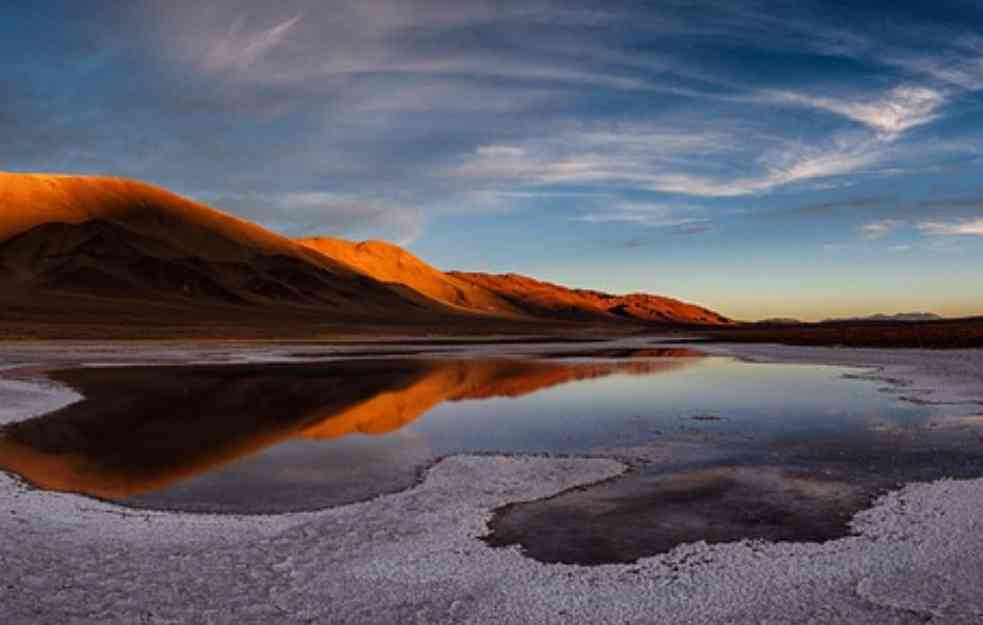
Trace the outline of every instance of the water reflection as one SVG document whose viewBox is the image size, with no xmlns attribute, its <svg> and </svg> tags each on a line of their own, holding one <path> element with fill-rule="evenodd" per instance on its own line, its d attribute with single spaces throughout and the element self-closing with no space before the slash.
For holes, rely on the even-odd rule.
<svg viewBox="0 0 983 625">
<path fill-rule="evenodd" d="M 678 369 L 693 363 L 692 359 L 703 357 L 699 353 L 688 350 L 642 350 L 631 353 L 626 357 L 650 358 L 656 360 L 631 360 L 612 362 L 590 362 L 568 363 L 510 360 L 467 360 L 422 362 L 425 373 L 407 387 L 381 392 L 369 399 L 344 410 L 326 413 L 315 425 L 304 430 L 303 435 L 310 438 L 333 438 L 354 433 L 383 434 L 399 429 L 415 420 L 442 402 L 518 397 L 563 384 L 620 374 L 647 376 Z"/>
<path fill-rule="evenodd" d="M 52 373 L 86 398 L 57 412 L 0 428 L 0 468 L 15 472 L 41 488 L 75 492 L 137 507 L 222 512 L 277 512 L 318 509 L 409 487 L 435 458 L 460 452 L 611 454 L 635 459 L 633 469 L 621 479 L 496 511 L 487 540 L 496 545 L 520 544 L 535 559 L 589 564 L 631 560 L 665 551 L 682 542 L 759 538 L 775 540 L 824 540 L 848 533 L 847 520 L 879 493 L 907 481 L 983 475 L 983 423 L 973 406 L 969 418 L 943 418 L 938 407 L 905 402 L 841 367 L 752 364 L 680 350 L 627 351 L 617 348 L 578 349 L 511 358 L 364 357 L 315 363 L 83 368 Z"/>
<path fill-rule="evenodd" d="M 0 468 L 19 474 L 38 487 L 142 505 L 229 511 L 260 511 L 306 509 L 352 500 L 406 486 L 436 453 L 424 441 L 398 431 L 443 402 L 521 396 L 567 383 L 618 374 L 653 375 L 687 366 L 697 354 L 668 358 L 646 349 L 647 359 L 585 362 L 523 361 L 510 359 L 452 360 L 407 359 L 334 361 L 329 363 L 160 367 L 93 368 L 58 371 L 51 376 L 79 391 L 86 399 L 50 414 L 10 425 L 0 430 Z"/>
<path fill-rule="evenodd" d="M 779 466 L 748 466 L 725 464 L 665 472 L 642 470 L 624 478 L 589 489 L 577 490 L 543 502 L 509 507 L 496 516 L 488 543 L 498 546 L 520 543 L 527 554 L 541 561 L 592 564 L 634 561 L 641 557 L 666 552 L 682 542 L 700 540 L 712 543 L 750 539 L 820 541 L 846 536 L 850 517 L 867 503 L 871 495 L 870 484 L 852 479 L 849 474 L 833 474 L 813 467 Z"/>
</svg>

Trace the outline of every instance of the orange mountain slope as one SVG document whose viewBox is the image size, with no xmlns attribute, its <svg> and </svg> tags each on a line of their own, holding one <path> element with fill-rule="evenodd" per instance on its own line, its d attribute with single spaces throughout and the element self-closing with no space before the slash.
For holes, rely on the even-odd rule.
<svg viewBox="0 0 983 625">
<path fill-rule="evenodd" d="M 500 296 L 528 314 L 535 316 L 579 320 L 625 319 L 651 323 L 716 325 L 733 323 L 729 319 L 709 309 L 670 298 L 642 293 L 615 295 L 592 290 L 574 289 L 511 273 L 497 275 L 482 273 L 450 272 L 451 276 L 480 286 Z"/>
<path fill-rule="evenodd" d="M 354 242 L 328 237 L 297 238 L 297 242 L 328 257 L 356 268 L 379 281 L 386 283 L 403 285 L 433 299 L 455 307 L 490 313 L 510 315 L 522 314 L 519 310 L 504 299 L 474 283 L 456 278 L 437 269 L 400 247 L 384 241 Z"/>
<path fill-rule="evenodd" d="M 331 258 L 357 268 L 376 279 L 389 284 L 400 283 L 424 295 L 452 306 L 485 313 L 576 321 L 634 321 L 648 323 L 717 325 L 730 323 L 729 319 L 711 310 L 669 298 L 641 293 L 617 296 L 596 291 L 572 289 L 515 274 L 498 275 L 460 272 L 442 272 L 401 248 L 387 242 L 371 241 L 357 243 L 326 237 L 297 239 L 301 243 Z"/>
<path fill-rule="evenodd" d="M 72 291 L 104 297 L 148 299 L 172 298 L 243 305 L 284 304 L 379 315 L 423 308 L 445 311 L 448 307 L 411 290 L 381 283 L 358 270 L 254 224 L 143 183 L 123 179 L 58 175 L 0 173 L 0 276 L 8 285 L 5 290 L 19 287 L 27 293 Z"/>
</svg>

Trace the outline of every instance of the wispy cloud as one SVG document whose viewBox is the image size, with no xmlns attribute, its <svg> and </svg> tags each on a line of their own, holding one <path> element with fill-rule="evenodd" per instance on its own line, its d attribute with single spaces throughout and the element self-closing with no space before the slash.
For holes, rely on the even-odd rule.
<svg viewBox="0 0 983 625">
<path fill-rule="evenodd" d="M 686 215 L 693 212 L 693 207 L 654 203 L 644 203 L 622 202 L 610 208 L 593 212 L 588 212 L 578 216 L 576 220 L 591 223 L 625 223 L 643 226 L 660 228 L 703 225 L 708 225 L 708 218 Z"/>
<path fill-rule="evenodd" d="M 983 38 L 976 32 L 971 34 L 949 35 L 948 41 L 935 46 L 934 54 L 925 54 L 925 47 L 912 51 L 903 50 L 890 52 L 885 58 L 886 63 L 900 67 L 914 74 L 920 74 L 947 86 L 961 90 L 975 91 L 983 88 Z"/>
<path fill-rule="evenodd" d="M 871 97 L 847 98 L 830 98 L 791 92 L 768 94 L 765 99 L 772 99 L 777 102 L 799 105 L 832 112 L 864 125 L 874 130 L 884 139 L 894 139 L 906 131 L 931 122 L 938 118 L 940 108 L 945 104 L 946 96 L 940 91 L 926 86 L 912 85 L 903 85 L 894 88 L 886 93 Z"/>
<path fill-rule="evenodd" d="M 633 132 L 629 130 L 573 132 L 530 142 L 528 146 L 490 145 L 479 147 L 468 161 L 452 170 L 453 175 L 474 178 L 507 180 L 546 185 L 591 183 L 628 186 L 649 191 L 704 197 L 734 197 L 768 192 L 783 185 L 856 173 L 881 161 L 885 154 L 883 141 L 849 134 L 838 135 L 823 145 L 808 145 L 798 142 L 790 142 L 765 151 L 749 163 L 742 163 L 741 170 L 758 169 L 743 175 L 701 174 L 710 156 L 725 160 L 740 158 L 749 139 L 741 136 L 739 129 L 723 132 L 704 129 L 663 131 L 651 129 L 646 132 Z"/>
<path fill-rule="evenodd" d="M 450 3 L 434 0 L 315 3 L 289 1 L 276 6 L 256 1 L 209 0 L 190 8 L 180 1 L 158 6 L 163 46 L 219 84 L 220 106 L 239 107 L 253 99 L 268 118 L 321 119 L 322 129 L 305 127 L 306 134 L 290 139 L 304 148 L 320 138 L 326 151 L 342 151 L 350 169 L 400 177 L 430 203 L 439 194 L 449 202 L 480 180 L 492 187 L 585 185 L 712 198 L 758 195 L 791 185 L 814 188 L 839 186 L 875 169 L 882 175 L 909 133 L 942 117 L 952 89 L 927 72 L 884 80 L 843 83 L 833 89 L 796 79 L 794 88 L 738 77 L 728 62 L 697 63 L 673 45 L 649 45 L 655 33 L 669 41 L 690 37 L 753 49 L 767 32 L 769 48 L 889 63 L 895 51 L 871 33 L 844 23 L 830 24 L 815 9 L 708 2 L 702 20 L 691 20 L 671 6 L 658 14 L 622 6 L 587 10 L 548 0 L 529 3 Z M 600 94 L 618 94 L 605 101 L 627 103 L 626 124 L 606 124 L 595 118 L 611 117 L 590 102 Z M 970 55 L 979 42 L 965 39 L 921 56 L 941 61 L 955 51 Z M 801 124 L 801 109 L 841 119 Z M 694 112 L 682 125 L 662 104 Z M 637 35 L 645 45 L 645 54 L 631 48 Z"/>
<path fill-rule="evenodd" d="M 863 224 L 860 228 L 862 235 L 870 239 L 878 239 L 885 236 L 904 223 L 894 219 L 884 219 Z"/>
<path fill-rule="evenodd" d="M 290 32 L 302 18 L 298 15 L 266 28 L 255 30 L 247 30 L 245 18 L 241 16 L 234 20 L 225 32 L 215 36 L 208 42 L 208 46 L 202 58 L 202 62 L 205 68 L 212 71 L 237 70 L 246 70 L 283 43 Z"/>
<path fill-rule="evenodd" d="M 862 210 L 884 207 L 891 198 L 890 196 L 872 196 L 855 197 L 850 199 L 815 202 L 792 208 L 783 208 L 768 214 L 772 215 L 805 216 L 813 216 L 822 217 L 846 212 L 850 213 Z"/>
<path fill-rule="evenodd" d="M 944 237 L 957 236 L 983 236 L 983 217 L 959 221 L 923 221 L 917 224 L 918 229 L 927 235 Z"/>
<path fill-rule="evenodd" d="M 303 15 L 277 16 L 269 3 L 212 0 L 190 9 L 178 0 L 156 8 L 164 25 L 165 43 L 178 56 L 208 72 L 240 69 L 233 77 L 242 81 L 283 87 L 348 81 L 362 78 L 419 79 L 506 79 L 543 85 L 551 83 L 629 90 L 644 89 L 652 86 L 641 77 L 624 72 L 601 71 L 589 64 L 560 62 L 548 54 L 528 54 L 533 47 L 485 49 L 481 46 L 452 45 L 454 54 L 448 54 L 447 45 L 433 45 L 441 33 L 453 41 L 461 30 L 511 26 L 517 28 L 535 27 L 547 31 L 562 27 L 591 27 L 604 22 L 602 13 L 529 3 L 449 3 L 431 0 L 340 0 L 329 3 L 304 3 Z M 272 52 L 289 41 L 292 53 L 274 59 Z M 258 29 L 246 26 L 264 19 L 271 24 Z M 231 13 L 241 14 L 229 23 L 225 16 Z"/>
</svg>

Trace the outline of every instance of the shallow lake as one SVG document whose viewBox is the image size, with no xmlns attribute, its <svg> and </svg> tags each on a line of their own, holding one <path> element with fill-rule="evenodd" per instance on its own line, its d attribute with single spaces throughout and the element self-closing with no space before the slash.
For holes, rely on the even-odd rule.
<svg viewBox="0 0 983 625">
<path fill-rule="evenodd" d="M 938 407 L 906 401 L 880 383 L 857 376 L 859 370 L 828 366 L 756 364 L 674 348 L 625 351 L 583 348 L 577 352 L 531 356 L 416 355 L 408 357 L 341 359 L 298 363 L 74 368 L 51 372 L 51 377 L 78 390 L 86 399 L 58 411 L 0 428 L 0 466 L 41 488 L 79 493 L 135 507 L 223 513 L 273 513 L 316 509 L 360 500 L 411 486 L 435 459 L 457 453 L 608 455 L 625 458 L 632 470 L 617 480 L 497 511 L 487 541 L 497 545 L 519 544 L 540 560 L 591 563 L 631 560 L 695 540 L 822 540 L 847 534 L 849 517 L 886 489 L 908 480 L 983 475 L 983 448 L 976 432 L 942 416 Z"/>
</svg>

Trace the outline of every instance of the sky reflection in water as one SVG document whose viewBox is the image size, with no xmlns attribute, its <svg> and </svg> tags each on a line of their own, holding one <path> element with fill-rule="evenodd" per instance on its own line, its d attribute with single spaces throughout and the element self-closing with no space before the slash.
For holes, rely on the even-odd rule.
<svg viewBox="0 0 983 625">
<path fill-rule="evenodd" d="M 848 370 L 835 367 L 746 363 L 679 350 L 649 350 L 629 359 L 401 359 L 297 364 L 77 369 L 53 374 L 84 392 L 86 400 L 51 414 L 7 427 L 0 439 L 0 464 L 43 488 L 72 491 L 142 507 L 231 512 L 266 512 L 313 509 L 357 500 L 410 486 L 429 462 L 448 453 L 475 452 L 578 454 L 648 443 L 702 445 L 726 450 L 726 458 L 761 456 L 769 448 L 825 439 L 861 440 L 926 422 L 937 412 L 931 407 L 899 401 L 869 381 L 843 378 Z M 671 464 L 692 462 L 696 456 L 676 453 Z"/>
</svg>

